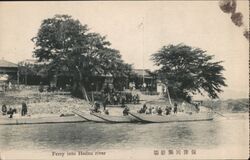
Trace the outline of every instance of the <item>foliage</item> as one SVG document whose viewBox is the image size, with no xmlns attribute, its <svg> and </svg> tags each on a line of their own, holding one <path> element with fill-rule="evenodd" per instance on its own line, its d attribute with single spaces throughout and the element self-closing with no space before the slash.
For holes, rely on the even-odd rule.
<svg viewBox="0 0 250 160">
<path fill-rule="evenodd" d="M 222 74 L 222 72 L 224 69 L 222 65 L 221 66 L 222 61 L 212 62 L 214 56 L 205 54 L 207 52 L 199 48 L 195 48 L 182 44 L 174 45 L 163 46 L 161 50 L 156 53 L 152 55 L 152 59 L 156 65 L 161 67 L 156 71 L 162 81 L 166 83 L 173 98 L 178 98 L 183 99 L 187 101 L 191 101 L 193 95 L 198 93 L 203 94 L 205 90 L 210 98 L 218 98 L 218 93 L 222 92 L 221 87 L 226 85 L 224 81 L 225 79 Z"/>
<path fill-rule="evenodd" d="M 107 41 L 105 36 L 101 36 L 101 35 L 97 33 L 93 33 L 89 32 L 87 25 L 82 25 L 79 20 L 74 20 L 71 16 L 65 15 L 55 15 L 54 17 L 43 20 L 37 36 L 32 39 L 35 43 L 36 47 L 34 53 L 35 57 L 39 58 L 39 61 L 45 61 L 50 60 L 50 70 L 51 74 L 57 74 L 61 72 L 67 72 L 72 74 L 75 83 L 74 87 L 74 91 L 81 90 L 82 94 L 86 93 L 84 85 L 88 80 L 91 76 L 111 74 L 114 76 L 126 76 L 131 69 L 130 65 L 124 63 L 118 50 L 110 48 L 111 43 Z"/>
<path fill-rule="evenodd" d="M 20 75 L 36 75 L 40 72 L 43 67 L 43 66 L 26 63 L 24 65 L 23 63 L 19 63 L 18 66 L 18 70 Z"/>
</svg>

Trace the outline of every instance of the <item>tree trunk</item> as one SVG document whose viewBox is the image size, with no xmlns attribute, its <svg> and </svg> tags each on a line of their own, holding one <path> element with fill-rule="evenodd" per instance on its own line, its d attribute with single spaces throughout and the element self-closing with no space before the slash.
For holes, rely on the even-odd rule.
<svg viewBox="0 0 250 160">
<path fill-rule="evenodd" d="M 85 88 L 81 80 L 79 82 L 79 86 L 81 90 L 82 96 L 88 103 L 89 101 L 89 99 Z"/>
<path fill-rule="evenodd" d="M 83 76 L 81 72 L 77 66 L 76 67 L 77 71 L 78 69 L 78 73 L 79 79 L 76 78 L 74 83 L 73 90 L 74 94 L 78 95 L 79 91 L 78 93 L 79 90 L 82 96 L 80 97 L 84 98 L 88 103 L 89 101 L 89 100 L 85 87 L 83 83 Z"/>
</svg>

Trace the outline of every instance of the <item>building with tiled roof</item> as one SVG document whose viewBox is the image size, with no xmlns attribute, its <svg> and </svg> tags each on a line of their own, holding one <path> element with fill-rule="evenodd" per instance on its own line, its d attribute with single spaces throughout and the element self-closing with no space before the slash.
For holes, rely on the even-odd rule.
<svg viewBox="0 0 250 160">
<path fill-rule="evenodd" d="M 1 76 L 3 80 L 3 77 L 8 77 L 8 79 L 15 80 L 17 79 L 18 69 L 18 65 L 14 63 L 7 61 L 2 58 L 1 60 L 0 58 L 0 78 Z"/>
<path fill-rule="evenodd" d="M 17 68 L 17 64 L 7 61 L 2 58 L 1 60 L 0 58 L 0 67 L 3 68 L 1 67 L 6 68 Z"/>
<path fill-rule="evenodd" d="M 18 65 L 14 63 L 7 61 L 2 58 L 1 60 L 0 58 L 0 74 L 6 74 L 13 73 L 17 74 L 18 69 Z"/>
</svg>

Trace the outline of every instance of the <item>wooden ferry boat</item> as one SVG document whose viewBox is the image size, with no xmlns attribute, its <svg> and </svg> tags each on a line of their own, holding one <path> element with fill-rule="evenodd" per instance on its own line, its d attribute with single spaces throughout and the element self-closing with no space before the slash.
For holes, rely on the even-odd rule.
<svg viewBox="0 0 250 160">
<path fill-rule="evenodd" d="M 1 116 L 0 119 L 0 125 L 14 125 L 31 124 L 44 124 L 61 123 L 77 123 L 86 122 L 86 120 L 78 116 L 73 115 L 69 116 L 61 116 L 57 115 L 47 116 L 49 115 L 41 117 L 33 116 L 27 117 L 29 116 L 21 117 L 20 116 L 18 117 L 8 118 L 8 116 Z"/>
<path fill-rule="evenodd" d="M 213 120 L 213 115 L 215 115 L 211 112 L 203 113 L 192 113 L 194 114 L 181 113 L 169 115 L 165 115 L 149 114 L 145 114 L 135 113 L 129 112 L 130 115 L 138 119 L 138 121 L 145 123 L 161 123 L 178 122 L 182 122 L 199 121 L 206 121 Z"/>
<path fill-rule="evenodd" d="M 87 121 L 97 122 L 98 123 L 102 123 L 106 122 L 106 121 L 100 118 L 90 114 L 91 113 L 87 113 L 77 110 L 73 110 L 72 112 L 77 115 L 81 118 Z"/>
<path fill-rule="evenodd" d="M 129 123 L 138 122 L 137 118 L 132 117 L 134 116 L 128 116 L 130 115 L 126 116 L 116 116 L 106 115 L 98 113 L 91 113 L 91 115 L 93 115 L 107 122 L 112 123 Z"/>
</svg>

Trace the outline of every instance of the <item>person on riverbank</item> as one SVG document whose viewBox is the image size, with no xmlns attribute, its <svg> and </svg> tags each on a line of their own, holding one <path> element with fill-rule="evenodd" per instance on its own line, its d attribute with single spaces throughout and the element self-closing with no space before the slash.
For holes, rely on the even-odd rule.
<svg viewBox="0 0 250 160">
<path fill-rule="evenodd" d="M 199 113 L 200 111 L 199 105 L 196 103 L 195 106 L 196 112 Z"/>
<path fill-rule="evenodd" d="M 13 110 L 10 106 L 9 111 L 7 111 L 7 115 L 9 115 L 9 118 L 13 118 L 13 114 L 18 112 L 17 111 L 15 108 Z"/>
<path fill-rule="evenodd" d="M 10 107 L 8 111 L 7 110 L 7 115 L 9 115 L 9 118 L 13 118 L 13 111 L 11 107 Z"/>
<path fill-rule="evenodd" d="M 177 103 L 174 103 L 174 114 L 177 114 Z"/>
<path fill-rule="evenodd" d="M 116 94 L 113 95 L 113 99 L 114 103 L 113 101 L 114 105 L 118 105 L 118 98 Z"/>
<path fill-rule="evenodd" d="M 125 100 L 126 99 L 122 98 L 121 102 L 121 106 L 123 109 L 126 105 L 125 104 Z"/>
<path fill-rule="evenodd" d="M 106 94 L 110 94 L 110 88 L 108 84 L 106 84 L 106 87 L 104 89 L 104 93 Z"/>
<path fill-rule="evenodd" d="M 26 103 L 24 102 L 22 103 L 21 116 L 23 116 L 27 115 L 28 108 L 27 107 Z"/>
<path fill-rule="evenodd" d="M 2 107 L 2 114 L 5 115 L 7 114 L 7 108 L 5 104 L 3 104 Z"/>
<path fill-rule="evenodd" d="M 103 107 L 103 109 L 106 110 L 106 106 L 109 102 L 108 101 L 108 95 L 106 93 L 104 96 Z"/>
<path fill-rule="evenodd" d="M 136 96 L 134 94 L 132 97 L 133 104 L 136 104 Z"/>
<path fill-rule="evenodd" d="M 105 109 L 104 112 L 106 115 L 109 115 L 109 113 L 108 109 Z"/>
<path fill-rule="evenodd" d="M 136 104 L 139 104 L 140 102 L 140 97 L 137 93 L 136 95 Z"/>
<path fill-rule="evenodd" d="M 129 108 L 126 106 L 123 111 L 123 116 L 127 116 L 129 113 Z"/>
<path fill-rule="evenodd" d="M 102 112 L 98 109 L 100 109 L 100 104 L 96 102 L 94 103 L 94 107 L 95 108 L 91 109 L 91 112 L 95 113 L 99 113 Z M 105 107 L 105 109 L 106 109 L 106 108 Z"/>
</svg>

